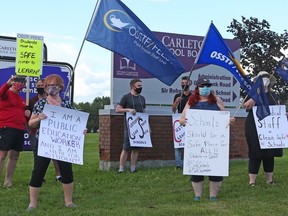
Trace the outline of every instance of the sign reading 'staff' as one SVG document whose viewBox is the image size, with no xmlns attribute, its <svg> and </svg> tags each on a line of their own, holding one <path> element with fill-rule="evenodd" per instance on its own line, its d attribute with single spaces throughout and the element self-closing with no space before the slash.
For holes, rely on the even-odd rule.
<svg viewBox="0 0 288 216">
<path fill-rule="evenodd" d="M 17 44 L 16 65 L 16 74 L 22 76 L 31 76 L 38 77 L 40 76 L 42 72 L 43 50 L 43 36 L 39 36 L 22 34 L 17 34 Z"/>
</svg>

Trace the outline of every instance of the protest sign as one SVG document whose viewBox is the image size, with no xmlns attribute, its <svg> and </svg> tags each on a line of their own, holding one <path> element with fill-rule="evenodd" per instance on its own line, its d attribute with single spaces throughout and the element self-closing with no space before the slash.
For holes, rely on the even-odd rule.
<svg viewBox="0 0 288 216">
<path fill-rule="evenodd" d="M 136 147 L 152 147 L 152 144 L 150 135 L 149 116 L 147 113 L 138 113 L 138 112 L 134 115 L 127 111 L 126 115 L 126 119 L 128 132 L 130 143 L 131 146 Z"/>
<path fill-rule="evenodd" d="M 185 127 L 181 125 L 179 120 L 181 116 L 181 114 L 173 114 L 172 117 L 173 130 L 174 148 L 184 148 L 185 144 Z"/>
<path fill-rule="evenodd" d="M 270 111 L 270 115 L 266 117 L 260 121 L 256 115 L 256 111 L 257 107 L 253 107 L 253 113 L 259 141 L 261 150 L 262 149 L 277 148 L 287 148 L 288 146 L 288 125 L 286 113 L 286 109 L 285 105 L 272 105 L 274 106 L 269 106 Z"/>
<path fill-rule="evenodd" d="M 39 77 L 42 73 L 43 51 L 43 36 L 28 35 L 22 34 L 17 34 L 17 42 L 16 63 L 16 74 L 22 76 L 30 76 Z"/>
<path fill-rule="evenodd" d="M 89 114 L 87 113 L 52 105 L 46 104 L 42 112 L 48 117 L 41 121 L 39 131 L 38 154 L 40 156 L 62 161 L 83 165 L 84 134 Z"/>
<path fill-rule="evenodd" d="M 188 109 L 186 113 L 187 122 L 185 126 L 185 139 L 183 173 L 185 175 L 221 176 L 228 176 L 229 164 L 229 125 L 230 113 L 227 111 L 214 111 L 206 110 Z"/>
</svg>

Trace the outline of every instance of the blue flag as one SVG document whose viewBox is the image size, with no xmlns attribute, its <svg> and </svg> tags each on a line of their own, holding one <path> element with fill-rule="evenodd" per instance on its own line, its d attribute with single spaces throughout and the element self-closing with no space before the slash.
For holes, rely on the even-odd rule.
<svg viewBox="0 0 288 216">
<path fill-rule="evenodd" d="M 255 102 L 257 106 L 256 114 L 259 120 L 261 120 L 270 115 L 270 111 L 267 97 L 266 95 L 262 77 L 260 75 L 257 79 L 257 80 L 253 86 L 252 87 L 248 94 Z"/>
<path fill-rule="evenodd" d="M 87 40 L 126 57 L 144 69 L 156 78 L 168 85 L 170 85 L 185 71 L 184 67 L 169 50 L 146 26 L 126 5 L 119 0 L 101 0 L 98 10 L 91 25 L 90 25 L 86 39 Z"/>
<path fill-rule="evenodd" d="M 213 23 L 211 23 L 207 34 L 203 42 L 201 49 L 195 62 L 197 64 L 214 64 L 223 67 L 232 73 L 233 75 L 238 81 L 244 90 L 248 93 L 251 88 L 252 84 L 248 77 L 245 74 L 245 73 L 238 62 L 235 58 L 232 52 Z"/>
<path fill-rule="evenodd" d="M 288 60 L 287 58 L 283 58 L 279 63 L 275 70 L 276 70 L 276 71 L 283 80 L 288 83 Z"/>
</svg>

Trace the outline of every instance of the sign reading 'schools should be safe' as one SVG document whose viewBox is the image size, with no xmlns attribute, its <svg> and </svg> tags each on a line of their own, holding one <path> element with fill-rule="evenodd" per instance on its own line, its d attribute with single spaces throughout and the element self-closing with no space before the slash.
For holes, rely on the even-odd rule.
<svg viewBox="0 0 288 216">
<path fill-rule="evenodd" d="M 183 175 L 220 176 L 228 176 L 229 168 L 229 132 L 230 128 L 229 124 L 230 120 L 230 113 L 227 111 L 217 111 L 189 109 L 186 113 L 187 122 L 185 126 L 185 136 L 184 159 Z"/>
<path fill-rule="evenodd" d="M 133 116 L 130 112 L 126 112 L 126 119 L 128 130 L 130 145 L 134 147 L 152 147 L 151 137 L 150 135 L 149 116 L 147 113 L 138 113 L 138 112 L 134 115 Z"/>
<path fill-rule="evenodd" d="M 75 110 L 46 104 L 42 112 L 48 117 L 41 121 L 39 131 L 38 154 L 40 156 L 62 161 L 83 165 L 84 134 L 89 114 Z"/>
</svg>

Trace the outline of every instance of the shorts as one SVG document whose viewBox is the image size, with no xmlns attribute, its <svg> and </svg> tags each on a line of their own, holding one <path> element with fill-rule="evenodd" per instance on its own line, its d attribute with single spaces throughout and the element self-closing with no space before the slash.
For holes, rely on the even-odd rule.
<svg viewBox="0 0 288 216">
<path fill-rule="evenodd" d="M 17 129 L 13 128 L 5 127 L 4 128 L 0 128 L 0 150 L 5 151 L 14 150 L 19 152 L 23 150 L 24 138 L 24 130 Z"/>
<path fill-rule="evenodd" d="M 202 176 L 192 175 L 190 179 L 192 182 L 199 182 L 204 181 L 204 176 Z M 209 176 L 209 181 L 215 182 L 219 182 L 223 181 L 223 177 L 219 176 Z"/>
<path fill-rule="evenodd" d="M 132 150 L 139 150 L 143 147 L 132 147 L 130 146 L 130 142 L 128 132 L 125 126 L 123 127 L 125 127 L 124 130 L 124 138 L 123 149 L 127 151 Z"/>
</svg>

